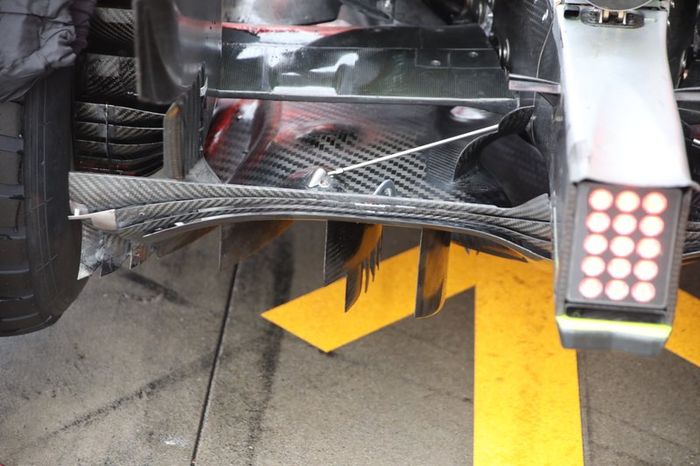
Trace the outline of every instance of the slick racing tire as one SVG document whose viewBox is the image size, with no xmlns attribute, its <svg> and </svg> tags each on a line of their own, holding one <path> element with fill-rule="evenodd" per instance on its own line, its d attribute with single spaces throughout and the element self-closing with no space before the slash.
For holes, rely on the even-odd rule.
<svg viewBox="0 0 700 466">
<path fill-rule="evenodd" d="M 61 69 L 38 81 L 19 102 L 0 103 L 0 336 L 10 336 L 35 331 L 54 323 L 77 297 L 86 282 L 77 280 L 80 259 L 81 223 L 68 221 L 69 207 L 68 176 L 72 159 L 72 104 L 73 82 L 71 69 Z"/>
</svg>

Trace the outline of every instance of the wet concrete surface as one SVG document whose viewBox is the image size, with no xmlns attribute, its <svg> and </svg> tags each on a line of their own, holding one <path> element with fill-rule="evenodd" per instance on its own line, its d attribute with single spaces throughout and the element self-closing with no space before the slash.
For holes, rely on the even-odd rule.
<svg viewBox="0 0 700 466">
<path fill-rule="evenodd" d="M 218 274 L 211 247 L 201 244 L 161 261 L 153 261 L 134 271 L 120 271 L 104 278 L 92 278 L 79 299 L 55 326 L 38 333 L 0 340 L 0 462 L 7 466 L 29 464 L 186 464 L 191 459 L 218 335 L 232 278 L 232 270 Z"/>
<path fill-rule="evenodd" d="M 0 340 L 0 463 L 6 466 L 100 464 L 197 465 L 471 464 L 473 397 L 473 295 L 470 291 L 450 300 L 439 317 L 419 321 L 408 319 L 329 354 L 322 353 L 259 317 L 261 311 L 321 286 L 323 229 L 321 224 L 296 225 L 268 248 L 236 267 L 229 265 L 218 271 L 216 236 L 210 236 L 162 260 L 153 260 L 137 269 L 91 280 L 81 297 L 55 327 L 35 334 Z M 700 370 L 670 353 L 655 359 L 595 352 L 579 354 L 586 456 L 588 465 L 700 465 Z M 385 241 L 386 256 L 416 242 L 416 235 L 391 231 Z"/>
</svg>

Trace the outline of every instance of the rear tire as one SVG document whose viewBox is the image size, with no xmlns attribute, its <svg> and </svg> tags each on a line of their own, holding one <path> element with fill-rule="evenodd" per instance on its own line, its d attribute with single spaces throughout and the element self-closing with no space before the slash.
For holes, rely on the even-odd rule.
<svg viewBox="0 0 700 466">
<path fill-rule="evenodd" d="M 81 224 L 68 220 L 69 208 L 68 174 L 73 156 L 72 143 L 72 100 L 73 78 L 72 69 L 61 69 L 38 81 L 20 103 L 9 102 L 0 105 L 0 337 L 36 331 L 54 323 L 77 297 L 86 281 L 77 281 L 80 260 Z"/>
</svg>

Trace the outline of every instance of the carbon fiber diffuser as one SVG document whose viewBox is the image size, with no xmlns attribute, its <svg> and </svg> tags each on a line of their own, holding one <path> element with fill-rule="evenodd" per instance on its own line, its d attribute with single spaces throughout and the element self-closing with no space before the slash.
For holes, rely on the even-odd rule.
<svg viewBox="0 0 700 466">
<path fill-rule="evenodd" d="M 127 57 L 90 53 L 85 55 L 84 64 L 84 72 L 82 76 L 81 91 L 83 98 L 92 99 L 98 99 L 113 98 L 125 100 L 133 100 L 137 97 L 136 82 L 136 60 L 132 57 Z"/>
<path fill-rule="evenodd" d="M 447 271 L 446 253 L 451 235 L 430 227 L 445 227 L 448 216 L 458 222 L 446 230 L 471 231 L 500 243 L 506 249 L 516 248 L 530 257 L 548 257 L 549 251 L 536 246 L 548 241 L 549 233 L 537 225 L 548 220 L 548 204 L 545 197 L 509 212 L 509 202 L 496 181 L 476 165 L 456 181 L 451 179 L 464 148 L 479 139 L 466 137 L 437 151 L 427 150 L 374 164 L 374 160 L 430 142 L 435 126 L 443 128 L 441 136 L 456 137 L 486 127 L 497 133 L 499 116 L 477 111 L 472 118 L 464 118 L 464 111 L 457 117 L 434 107 L 249 101 L 231 102 L 219 110 L 205 146 L 206 157 L 218 178 L 233 184 L 207 193 L 176 195 L 177 189 L 204 188 L 200 184 L 162 185 L 165 189 L 176 188 L 175 195 L 139 201 L 131 198 L 121 205 L 111 196 L 98 203 L 93 196 L 112 190 L 106 186 L 90 188 L 94 180 L 74 177 L 74 201 L 87 207 L 88 219 L 102 216 L 96 211 L 113 208 L 111 231 L 134 242 L 163 243 L 191 231 L 226 222 L 253 220 L 264 229 L 235 227 L 227 232 L 226 243 L 238 245 L 262 244 L 289 227 L 289 219 L 305 218 L 327 220 L 324 273 L 326 284 L 346 276 L 346 309 L 350 308 L 370 282 L 379 266 L 383 224 L 425 226 L 421 253 L 416 316 L 430 316 L 439 310 L 444 300 L 444 282 Z M 430 179 L 426 170 L 431 161 L 438 165 L 443 157 L 451 167 L 444 179 Z M 141 188 L 130 189 L 125 184 L 116 190 L 120 193 L 154 192 L 156 180 L 144 180 Z M 505 243 L 483 230 L 500 229 L 499 224 L 515 233 Z M 442 216 L 442 207 L 465 209 L 466 223 L 452 215 Z M 539 219 L 531 223 L 520 219 L 530 216 L 529 211 Z M 111 179 L 119 185 L 136 180 Z M 241 254 L 229 250 L 225 255 L 235 258 Z M 329 176 L 330 171 L 345 167 L 339 174 Z M 347 169 L 358 164 L 367 164 L 359 168 Z M 478 215 L 467 214 L 473 207 Z"/>
<path fill-rule="evenodd" d="M 79 139 L 75 141 L 77 153 L 88 155 L 102 156 L 109 158 L 126 159 L 139 156 L 151 155 L 158 152 L 162 152 L 162 143 L 158 142 L 144 143 L 111 143 L 95 141 L 88 141 Z"/>
<path fill-rule="evenodd" d="M 136 98 L 136 74 L 134 54 L 134 14 L 130 2 L 102 2 L 95 12 L 91 22 L 89 53 L 81 57 L 79 71 L 80 76 L 79 99 L 74 106 L 74 153 L 75 166 L 81 171 L 137 176 L 148 176 L 160 169 L 163 163 L 163 121 L 165 108 L 143 103 Z"/>
<path fill-rule="evenodd" d="M 429 317 L 439 312 L 442 308 L 446 299 L 446 286 L 450 243 L 452 234 L 448 231 L 442 231 L 424 228 L 421 237 L 416 303 L 414 314 L 416 318 Z"/>
<path fill-rule="evenodd" d="M 324 283 L 327 284 L 346 276 L 345 311 L 349 310 L 359 297 L 364 283 L 364 289 L 368 290 L 370 275 L 373 280 L 381 258 L 381 244 L 383 232 L 383 226 L 379 224 L 353 223 L 328 221 L 326 228 L 324 267 Z M 395 192 L 396 188 L 391 180 L 386 180 L 376 189 L 374 194 L 378 196 L 392 196 Z"/>
<path fill-rule="evenodd" d="M 508 200 L 495 180 L 477 166 L 479 150 L 498 139 L 524 129 L 532 113 L 531 107 L 515 111 L 503 118 L 494 114 L 464 109 L 453 111 L 432 107 L 296 103 L 288 102 L 239 101 L 220 110 L 210 133 L 207 157 L 220 179 L 235 183 L 287 187 L 286 173 L 307 173 L 315 167 L 331 168 L 369 162 L 373 159 L 430 142 L 436 138 L 451 137 L 484 126 L 493 127 L 492 136 L 472 137 L 431 148 L 420 153 L 342 173 L 334 177 L 335 192 L 376 193 L 377 187 L 390 182 L 392 195 L 424 198 L 477 201 L 508 206 Z M 378 259 L 377 250 L 382 226 L 367 223 L 351 224 L 330 221 L 326 233 L 324 280 L 326 284 L 347 275 L 346 310 L 354 303 L 374 272 Z M 510 177 L 514 185 L 531 185 L 541 183 L 539 194 L 547 191 L 547 176 L 542 159 L 532 158 L 529 152 L 510 151 L 505 153 L 522 163 L 539 166 Z M 446 268 L 431 268 L 441 262 L 430 259 L 437 253 L 432 245 L 423 250 L 421 265 L 425 278 L 439 272 L 444 276 Z M 440 301 L 426 298 L 417 305 L 419 315 L 428 315 L 439 311 Z M 469 157 L 469 169 L 455 182 L 455 174 L 465 152 Z M 431 287 L 420 285 L 423 291 Z M 296 188 L 307 188 L 303 183 Z"/>
<path fill-rule="evenodd" d="M 75 116 L 77 121 L 101 123 L 139 127 L 154 128 L 162 128 L 163 114 L 161 113 L 136 108 L 113 105 L 105 103 L 95 103 L 79 101 L 75 103 Z"/>
<path fill-rule="evenodd" d="M 77 138 L 97 142 L 107 141 L 118 143 L 145 143 L 162 142 L 163 136 L 163 132 L 162 128 L 149 128 L 128 126 L 78 121 L 75 125 L 75 129 L 77 134 Z"/>
<path fill-rule="evenodd" d="M 134 35 L 134 14 L 132 9 L 97 7 L 91 22 L 91 33 L 94 37 L 106 42 L 119 45 L 130 49 L 133 47 Z"/>
</svg>

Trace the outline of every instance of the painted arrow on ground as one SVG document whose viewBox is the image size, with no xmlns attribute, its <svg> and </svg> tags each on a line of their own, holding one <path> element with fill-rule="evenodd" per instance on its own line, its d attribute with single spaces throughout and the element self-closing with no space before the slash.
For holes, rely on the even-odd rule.
<svg viewBox="0 0 700 466">
<path fill-rule="evenodd" d="M 551 264 L 526 264 L 481 254 L 469 254 L 461 247 L 451 247 L 447 293 L 451 298 L 476 286 L 475 315 L 475 357 L 474 465 L 552 464 L 563 465 L 583 465 L 583 451 L 576 352 L 562 348 L 557 333 L 553 310 Z M 369 290 L 347 314 L 343 312 L 345 284 L 342 280 L 302 296 L 263 313 L 264 318 L 325 352 L 329 352 L 412 315 L 415 297 L 413 290 L 395 286 L 399 283 L 417 283 L 418 248 L 414 248 L 382 262 L 381 271 Z M 681 291 L 674 330 L 666 348 L 700 367 L 700 300 Z"/>
</svg>

